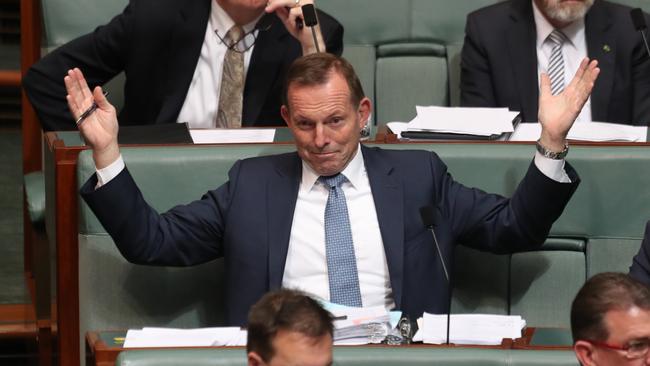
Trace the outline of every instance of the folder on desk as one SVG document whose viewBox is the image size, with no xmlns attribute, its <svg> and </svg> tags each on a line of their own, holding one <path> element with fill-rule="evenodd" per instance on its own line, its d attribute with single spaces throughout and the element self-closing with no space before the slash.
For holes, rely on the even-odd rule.
<svg viewBox="0 0 650 366">
<path fill-rule="evenodd" d="M 120 144 L 193 144 L 187 123 L 165 123 L 158 124 L 131 126 L 120 126 L 118 133 L 118 140 Z"/>
<path fill-rule="evenodd" d="M 510 111 L 506 108 L 479 108 L 457 107 L 441 107 L 433 106 L 427 107 L 417 106 L 417 116 L 404 127 L 400 137 L 415 139 L 444 140 L 506 140 L 522 120 L 521 113 Z M 394 124 L 390 123 L 389 128 L 393 129 Z"/>
</svg>

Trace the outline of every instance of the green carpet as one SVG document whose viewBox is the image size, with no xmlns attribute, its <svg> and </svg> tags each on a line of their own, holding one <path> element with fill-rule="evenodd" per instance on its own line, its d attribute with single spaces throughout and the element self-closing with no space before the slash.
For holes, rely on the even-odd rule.
<svg viewBox="0 0 650 366">
<path fill-rule="evenodd" d="M 21 134 L 19 128 L 0 127 L 0 178 L 0 304 L 23 303 L 29 302 L 29 297 L 25 285 L 23 271 L 22 182 Z M 0 120 L 0 126 L 4 125 Z"/>
</svg>

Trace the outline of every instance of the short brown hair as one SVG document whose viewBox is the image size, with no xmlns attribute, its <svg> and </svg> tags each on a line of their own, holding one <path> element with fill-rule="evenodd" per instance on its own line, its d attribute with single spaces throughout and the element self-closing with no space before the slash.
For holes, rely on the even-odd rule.
<svg viewBox="0 0 650 366">
<path fill-rule="evenodd" d="M 650 288 L 625 274 L 619 273 L 608 272 L 598 274 L 589 279 L 580 290 L 574 299 L 571 310 L 571 328 L 574 342 L 578 340 L 605 341 L 609 336 L 609 331 L 603 321 L 607 312 L 614 310 L 627 310 L 633 307 L 637 307 L 646 310 L 650 310 Z"/>
<path fill-rule="evenodd" d="M 248 317 L 247 352 L 255 352 L 267 363 L 273 358 L 275 351 L 272 344 L 275 335 L 281 330 L 297 332 L 308 337 L 316 339 L 328 334 L 333 337 L 332 316 L 315 300 L 299 291 L 286 289 L 270 292 L 265 295 L 251 308 Z"/>
<path fill-rule="evenodd" d="M 328 82 L 332 74 L 336 73 L 345 79 L 350 90 L 351 102 L 356 107 L 365 96 L 361 83 L 351 64 L 345 58 L 326 53 L 315 53 L 298 58 L 294 61 L 289 68 L 285 81 L 282 102 L 289 109 L 288 100 L 288 93 L 289 87 L 293 85 L 304 86 L 315 86 L 322 85 Z"/>
</svg>

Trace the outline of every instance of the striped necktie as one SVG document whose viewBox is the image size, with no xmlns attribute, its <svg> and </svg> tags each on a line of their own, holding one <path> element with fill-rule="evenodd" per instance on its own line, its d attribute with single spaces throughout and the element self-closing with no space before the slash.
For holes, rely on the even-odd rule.
<svg viewBox="0 0 650 366">
<path fill-rule="evenodd" d="M 547 39 L 553 46 L 547 70 L 547 72 L 551 81 L 551 91 L 552 95 L 556 95 L 562 92 L 565 86 L 564 63 L 562 52 L 562 46 L 566 40 L 566 36 L 560 31 L 556 29 L 549 35 Z"/>
</svg>

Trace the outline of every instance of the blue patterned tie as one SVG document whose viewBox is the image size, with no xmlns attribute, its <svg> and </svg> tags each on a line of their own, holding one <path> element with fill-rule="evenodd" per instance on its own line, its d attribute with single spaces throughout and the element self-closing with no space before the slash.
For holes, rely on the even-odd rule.
<svg viewBox="0 0 650 366">
<path fill-rule="evenodd" d="M 325 211 L 325 237 L 330 295 L 330 301 L 339 304 L 358 307 L 362 306 L 357 267 L 350 224 L 345 195 L 340 186 L 348 180 L 342 173 L 332 176 L 319 178 L 330 190 Z"/>
</svg>

